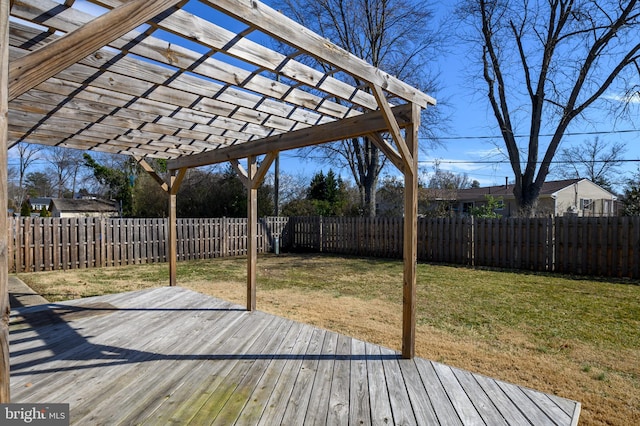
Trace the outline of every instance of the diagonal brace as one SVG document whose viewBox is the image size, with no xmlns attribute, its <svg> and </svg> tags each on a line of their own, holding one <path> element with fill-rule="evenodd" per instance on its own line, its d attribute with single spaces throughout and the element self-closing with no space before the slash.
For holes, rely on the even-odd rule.
<svg viewBox="0 0 640 426">
<path fill-rule="evenodd" d="M 404 162 L 404 166 L 412 173 L 415 173 L 414 166 L 413 156 L 412 156 L 405 140 L 401 133 L 400 127 L 390 107 L 380 86 L 372 84 L 370 86 L 379 106 L 383 116 L 388 126 L 389 131 L 399 151 Z"/>
<path fill-rule="evenodd" d="M 157 173 L 147 161 L 143 157 L 134 156 L 135 159 L 142 168 L 156 181 L 165 192 L 169 193 L 169 186 L 167 182 L 160 176 Z"/>
</svg>

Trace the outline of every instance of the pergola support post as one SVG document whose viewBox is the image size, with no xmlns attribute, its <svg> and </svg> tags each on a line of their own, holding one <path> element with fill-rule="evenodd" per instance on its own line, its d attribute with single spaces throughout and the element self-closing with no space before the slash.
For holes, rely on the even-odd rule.
<svg viewBox="0 0 640 426">
<path fill-rule="evenodd" d="M 257 156 L 249 156 L 247 159 L 247 169 L 245 170 L 237 160 L 230 160 L 232 166 L 237 172 L 247 191 L 247 302 L 246 306 L 248 311 L 252 311 L 256 309 L 257 257 L 258 206 L 257 205 L 257 191 L 268 171 L 271 165 L 278 155 L 278 151 L 271 151 L 265 157 L 258 168 Z"/>
<path fill-rule="evenodd" d="M 374 140 L 396 165 L 401 165 L 404 176 L 404 216 L 403 239 L 403 305 L 402 358 L 411 359 L 415 354 L 415 335 L 416 321 L 415 317 L 416 297 L 417 230 L 418 182 L 418 133 L 420 125 L 420 117 L 421 107 L 415 103 L 410 103 L 411 113 L 411 118 L 404 131 L 404 138 L 400 126 L 387 102 L 382 88 L 374 84 L 369 85 L 377 101 L 388 127 L 388 131 L 395 143 L 400 159 L 396 155 L 396 151 L 381 140 Z"/>
<path fill-rule="evenodd" d="M 416 297 L 417 232 L 418 180 L 418 131 L 420 124 L 420 107 L 413 103 L 412 122 L 405 130 L 405 140 L 409 155 L 407 161 L 411 160 L 411 164 L 404 168 L 404 183 L 405 187 L 404 206 L 404 235 L 403 258 L 404 265 L 403 280 L 403 322 L 402 345 L 402 358 L 411 359 L 415 356 Z"/>
<path fill-rule="evenodd" d="M 0 8 L 0 317 L 0 403 L 10 403 L 9 322 L 10 314 L 8 287 L 8 219 L 7 213 L 8 199 L 8 87 L 9 61 L 9 25 L 10 1 L 0 1 Z"/>
<path fill-rule="evenodd" d="M 183 168 L 176 173 L 172 170 L 169 180 L 169 222 L 168 226 L 169 230 L 168 255 L 169 259 L 169 286 L 175 286 L 177 282 L 177 216 L 176 212 L 177 198 L 177 193 L 184 177 L 187 169 Z"/>
<path fill-rule="evenodd" d="M 259 185 L 255 182 L 257 171 L 257 158 L 254 156 L 249 156 L 247 162 L 248 181 L 247 190 L 248 201 L 247 206 L 248 210 L 247 215 L 247 227 L 248 231 L 247 240 L 248 244 L 247 263 L 247 310 L 252 311 L 256 309 L 256 286 L 257 278 L 256 274 L 257 260 L 257 221 L 258 217 L 257 210 L 257 189 Z"/>
</svg>

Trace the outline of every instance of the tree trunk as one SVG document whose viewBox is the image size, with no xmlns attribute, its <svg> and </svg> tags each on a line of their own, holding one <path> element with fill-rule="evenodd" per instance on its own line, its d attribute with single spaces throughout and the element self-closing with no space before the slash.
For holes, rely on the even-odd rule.
<svg viewBox="0 0 640 426">
<path fill-rule="evenodd" d="M 516 184 L 513 191 L 518 208 L 518 215 L 522 217 L 533 217 L 536 213 L 536 207 L 537 201 L 541 187 L 534 182 L 525 182 L 522 178 L 517 180 Z"/>
<path fill-rule="evenodd" d="M 368 138 L 362 138 L 362 140 L 354 139 L 352 141 L 355 153 L 354 164 L 358 171 L 358 185 L 360 193 L 361 212 L 364 217 L 375 217 L 376 213 L 376 194 L 378 179 L 381 168 L 380 151 Z"/>
<path fill-rule="evenodd" d="M 361 193 L 363 194 L 362 201 L 362 206 L 363 216 L 368 217 L 376 217 L 376 198 L 377 180 L 377 176 L 368 176 L 366 184 L 362 186 Z"/>
</svg>

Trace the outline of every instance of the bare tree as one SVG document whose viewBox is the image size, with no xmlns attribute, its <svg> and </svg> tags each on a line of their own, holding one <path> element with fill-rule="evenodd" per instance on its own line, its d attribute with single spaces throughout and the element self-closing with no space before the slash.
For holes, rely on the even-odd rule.
<svg viewBox="0 0 640 426">
<path fill-rule="evenodd" d="M 572 123 L 584 117 L 588 108 L 618 105 L 632 106 L 631 99 L 637 98 L 640 50 L 640 6 L 637 1 L 599 0 L 548 0 L 544 1 L 476 0 L 464 0 L 460 9 L 463 19 L 473 22 L 475 40 L 481 44 L 480 57 L 489 102 L 498 124 L 515 177 L 514 194 L 523 215 L 533 214 L 533 208 L 564 134 Z M 519 122 L 526 126 L 526 145 L 520 146 L 517 138 Z M 541 129 L 552 134 L 550 139 L 541 141 Z"/>
<path fill-rule="evenodd" d="M 26 196 L 25 181 L 27 171 L 33 164 L 36 161 L 40 158 L 39 154 L 43 147 L 38 145 L 33 145 L 25 142 L 21 142 L 15 145 L 15 149 L 17 150 L 19 157 L 19 163 L 17 172 L 18 178 L 18 190 L 16 193 L 16 198 L 14 201 L 16 206 L 21 206 Z"/>
<path fill-rule="evenodd" d="M 626 145 L 620 142 L 610 143 L 605 142 L 596 136 L 593 140 L 587 140 L 581 145 L 562 149 L 558 155 L 558 168 L 555 174 L 565 178 L 586 178 L 599 185 L 611 191 L 613 186 L 624 183 L 618 177 L 624 153 L 626 152 Z"/>
<path fill-rule="evenodd" d="M 19 187 L 17 183 L 18 173 L 18 167 L 8 167 L 7 171 L 8 187 L 8 196 L 9 194 L 8 203 L 8 209 L 19 210 L 19 205 L 15 205 L 17 200 L 21 199 L 21 194 L 23 193 L 22 188 Z"/>
<path fill-rule="evenodd" d="M 75 150 L 55 146 L 47 148 L 47 162 L 51 165 L 50 170 L 54 177 L 54 187 L 58 198 L 62 198 L 65 192 L 69 191 L 73 195 L 75 192 L 75 188 L 79 171 L 83 163 L 82 152 Z"/>
<path fill-rule="evenodd" d="M 433 63 L 433 56 L 438 46 L 438 36 L 433 27 L 432 11 L 428 7 L 426 2 L 409 2 L 401 0 L 280 0 L 283 11 L 306 26 L 343 48 L 424 91 L 433 93 L 435 78 L 430 74 L 434 69 L 427 64 Z M 387 160 L 373 142 L 365 137 L 314 147 L 307 155 L 317 156 L 341 168 L 349 168 L 359 190 L 362 215 L 375 216 L 377 181 Z M 431 128 L 434 121 L 429 114 L 433 113 L 430 108 L 423 119 L 425 129 Z M 365 86 L 361 81 L 354 81 L 357 86 Z"/>
<path fill-rule="evenodd" d="M 461 174 L 457 174 L 447 170 L 443 170 L 440 166 L 440 162 L 437 160 L 434 166 L 434 172 L 429 177 L 427 187 L 433 189 L 440 189 L 453 190 L 470 188 L 472 185 L 472 181 L 466 173 Z"/>
</svg>

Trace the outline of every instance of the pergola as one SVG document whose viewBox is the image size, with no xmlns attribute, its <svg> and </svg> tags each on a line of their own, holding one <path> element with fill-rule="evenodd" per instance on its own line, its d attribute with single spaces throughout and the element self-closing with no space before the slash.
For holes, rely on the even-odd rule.
<svg viewBox="0 0 640 426">
<path fill-rule="evenodd" d="M 257 189 L 277 155 L 281 151 L 363 136 L 369 137 L 405 176 L 405 199 L 402 357 L 414 357 L 416 260 L 418 131 L 421 110 L 436 103 L 433 98 L 345 51 L 256 0 L 36 0 L 2 1 L 0 6 L 0 205 L 7 206 L 7 149 L 21 142 L 130 155 L 170 194 L 170 284 L 176 285 L 176 194 L 187 168 L 230 161 L 241 177 L 248 191 L 247 310 L 256 308 L 256 267 Z M 0 305 L 3 315 L 0 334 L 0 402 L 9 402 L 8 289 L 7 231 L 0 235 Z M 149 166 L 148 158 L 167 159 L 171 178 L 166 182 Z M 7 214 L 1 214 L 0 229 L 8 229 Z M 247 158 L 246 168 L 238 161 Z"/>
</svg>

